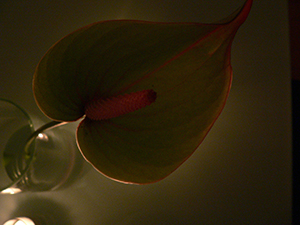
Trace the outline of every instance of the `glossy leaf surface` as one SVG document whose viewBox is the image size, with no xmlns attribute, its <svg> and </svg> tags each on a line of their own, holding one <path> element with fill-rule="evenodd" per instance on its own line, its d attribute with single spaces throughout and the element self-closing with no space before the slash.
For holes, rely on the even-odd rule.
<svg viewBox="0 0 300 225">
<path fill-rule="evenodd" d="M 152 104 L 138 110 L 113 118 L 97 121 L 85 117 L 79 126 L 77 132 L 77 141 L 83 156 L 99 171 L 110 178 L 127 183 L 150 183 L 160 180 L 170 174 L 190 156 L 202 141 L 223 109 L 231 85 L 232 73 L 230 62 L 230 47 L 235 34 L 240 25 L 244 22 L 251 8 L 252 0 L 248 0 L 242 9 L 237 11 L 221 24 L 175 23 L 157 23 L 141 21 L 120 20 L 99 22 L 80 29 L 63 38 L 52 47 L 41 60 L 34 75 L 33 88 L 36 100 L 42 111 L 52 119 L 62 121 L 74 121 L 84 116 L 86 104 L 94 101 L 150 89 L 156 92 L 157 98 Z"/>
</svg>

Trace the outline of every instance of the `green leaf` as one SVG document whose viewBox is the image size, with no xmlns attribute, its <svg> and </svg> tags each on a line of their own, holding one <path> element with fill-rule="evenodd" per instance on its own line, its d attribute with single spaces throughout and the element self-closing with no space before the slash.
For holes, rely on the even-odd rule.
<svg viewBox="0 0 300 225">
<path fill-rule="evenodd" d="M 232 76 L 230 61 L 230 49 L 235 33 L 246 18 L 252 5 L 252 0 L 248 0 L 242 8 L 218 24 L 180 23 L 158 23 L 141 21 L 119 20 L 98 22 L 77 30 L 59 41 L 47 52 L 40 62 L 34 75 L 33 88 L 36 100 L 42 111 L 53 120 L 66 121 L 74 121 L 84 116 L 87 105 L 97 105 L 96 110 L 101 110 L 102 105 L 98 106 L 98 102 L 108 99 L 118 99 L 119 95 L 141 92 L 145 90 L 153 90 L 156 94 L 156 100 L 149 105 L 135 111 L 130 111 L 113 118 L 96 120 L 85 117 L 79 126 L 77 132 L 77 141 L 83 155 L 98 171 L 111 178 L 126 183 L 149 183 L 158 181 L 170 174 L 190 156 L 203 140 L 224 107 L 230 88 Z"/>
</svg>

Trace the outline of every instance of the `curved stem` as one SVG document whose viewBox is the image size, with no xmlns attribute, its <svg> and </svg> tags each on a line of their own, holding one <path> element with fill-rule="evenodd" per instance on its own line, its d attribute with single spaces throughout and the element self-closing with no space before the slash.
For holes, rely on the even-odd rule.
<svg viewBox="0 0 300 225">
<path fill-rule="evenodd" d="M 33 133 L 31 134 L 26 143 L 25 148 L 25 153 L 29 153 L 28 152 L 29 147 L 31 144 L 39 134 L 47 130 L 52 129 L 56 127 L 64 125 L 68 123 L 69 122 L 62 122 L 52 121 L 42 126 Z"/>
<path fill-rule="evenodd" d="M 41 133 L 47 130 L 55 128 L 59 126 L 61 126 L 66 124 L 69 122 L 62 122 L 52 121 L 42 126 L 30 135 L 30 136 L 27 140 L 26 144 L 24 148 L 25 154 L 30 154 L 29 150 L 30 146 L 37 136 Z M 20 176 L 16 177 L 18 178 L 14 180 L 14 184 L 19 182 L 25 175 L 29 169 L 31 164 L 32 163 L 28 163 Z M 34 155 L 30 156 L 33 157 L 34 157 Z"/>
<path fill-rule="evenodd" d="M 27 154 L 28 150 L 28 149 L 31 144 L 36 137 L 41 133 L 47 130 L 52 129 L 56 127 L 61 126 L 68 123 L 69 122 L 62 122 L 52 121 L 42 126 L 33 133 L 31 134 L 26 143 L 25 147 L 25 151 Z"/>
</svg>

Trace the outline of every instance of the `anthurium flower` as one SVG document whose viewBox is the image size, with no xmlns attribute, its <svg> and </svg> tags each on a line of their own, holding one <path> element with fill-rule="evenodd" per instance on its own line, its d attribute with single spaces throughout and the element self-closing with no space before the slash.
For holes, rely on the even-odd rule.
<svg viewBox="0 0 300 225">
<path fill-rule="evenodd" d="M 70 122 L 83 118 L 77 130 L 77 142 L 82 154 L 98 171 L 115 180 L 126 183 L 144 184 L 159 181 L 174 171 L 193 153 L 205 137 L 224 107 L 231 86 L 232 72 L 230 61 L 230 49 L 235 34 L 248 15 L 253 1 L 248 0 L 244 6 L 221 23 L 215 24 L 185 23 L 163 23 L 127 20 L 117 20 L 98 22 L 79 29 L 63 38 L 50 48 L 38 64 L 34 75 L 33 86 L 34 96 L 41 110 L 53 120 Z"/>
</svg>

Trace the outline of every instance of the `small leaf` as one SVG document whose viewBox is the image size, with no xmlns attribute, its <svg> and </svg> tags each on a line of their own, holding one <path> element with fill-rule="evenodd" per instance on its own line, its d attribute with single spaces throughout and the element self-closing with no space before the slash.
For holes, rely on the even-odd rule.
<svg viewBox="0 0 300 225">
<path fill-rule="evenodd" d="M 119 20 L 98 22 L 77 30 L 59 41 L 47 52 L 40 62 L 34 75 L 33 88 L 36 100 L 42 111 L 52 119 L 62 121 L 74 121 L 87 114 L 77 129 L 77 141 L 83 155 L 98 171 L 111 178 L 126 183 L 149 183 L 158 181 L 170 174 L 190 156 L 202 141 L 223 109 L 231 86 L 232 72 L 230 62 L 230 49 L 235 33 L 247 17 L 253 1 L 248 0 L 243 7 L 220 24 L 176 23 L 158 23 L 141 21 Z M 135 96 L 148 92 L 144 90 L 153 90 L 156 98 L 149 102 L 135 102 Z M 103 117 L 99 120 L 89 114 L 105 108 L 109 113 L 110 117 Z M 129 106 L 118 106 L 125 99 L 129 101 Z"/>
</svg>

